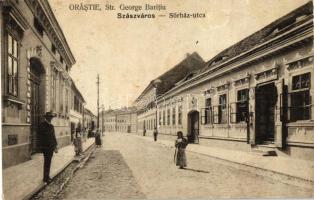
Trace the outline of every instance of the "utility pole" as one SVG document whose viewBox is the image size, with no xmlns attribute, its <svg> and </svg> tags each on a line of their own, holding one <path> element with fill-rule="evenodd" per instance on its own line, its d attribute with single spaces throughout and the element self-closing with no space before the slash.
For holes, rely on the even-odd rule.
<svg viewBox="0 0 314 200">
<path fill-rule="evenodd" d="M 104 105 L 103 103 L 101 109 L 102 107 L 102 112 L 101 110 L 102 114 L 102 137 L 104 134 Z"/>
<path fill-rule="evenodd" d="M 97 74 L 97 83 L 96 81 L 97 87 L 97 127 L 99 130 L 99 85 L 100 83 L 99 78 L 99 74 Z"/>
</svg>

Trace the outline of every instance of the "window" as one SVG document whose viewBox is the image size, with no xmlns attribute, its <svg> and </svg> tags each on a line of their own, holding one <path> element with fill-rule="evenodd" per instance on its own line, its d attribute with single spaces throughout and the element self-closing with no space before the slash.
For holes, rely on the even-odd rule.
<svg viewBox="0 0 314 200">
<path fill-rule="evenodd" d="M 65 109 L 67 114 L 69 112 L 68 107 L 68 102 L 69 104 L 68 99 L 69 92 L 68 94 L 68 89 L 66 89 L 65 100 Z"/>
<path fill-rule="evenodd" d="M 219 103 L 218 107 L 214 110 L 215 114 L 214 114 L 217 119 L 216 118 L 215 123 L 217 123 L 222 124 L 227 123 L 227 99 L 226 94 L 224 94 L 219 96 Z"/>
<path fill-rule="evenodd" d="M 176 107 L 173 107 L 172 112 L 172 125 L 175 125 L 176 123 Z"/>
<path fill-rule="evenodd" d="M 8 34 L 8 61 L 7 76 L 8 80 L 7 82 L 8 86 L 7 88 L 8 94 L 15 96 L 19 95 L 18 94 L 18 62 L 19 64 L 18 44 L 17 40 L 10 34 Z"/>
<path fill-rule="evenodd" d="M 55 112 L 56 108 L 56 90 L 57 76 L 56 72 L 53 72 L 52 75 L 52 82 L 51 87 L 52 95 L 51 93 L 52 103 L 52 108 Z"/>
<path fill-rule="evenodd" d="M 36 17 L 35 19 L 34 17 L 34 26 L 38 33 L 42 36 L 43 36 L 44 30 L 43 26 L 41 24 Z"/>
<path fill-rule="evenodd" d="M 231 123 L 247 122 L 246 121 L 248 113 L 248 101 L 249 89 L 242 89 L 244 90 L 239 90 L 237 93 L 237 102 L 233 103 L 230 104 L 230 111 Z"/>
<path fill-rule="evenodd" d="M 291 100 L 290 115 L 290 121 L 305 120 L 311 119 L 311 104 L 310 87 L 311 75 L 310 73 L 306 73 L 296 76 L 292 77 L 292 91 L 290 95 Z"/>
<path fill-rule="evenodd" d="M 162 117 L 162 115 L 161 117 L 162 113 L 163 112 L 159 111 L 159 125 L 161 125 L 161 121 Z"/>
<path fill-rule="evenodd" d="M 166 114 L 164 109 L 163 112 L 163 125 L 166 125 L 166 118 L 165 120 Z"/>
<path fill-rule="evenodd" d="M 63 112 L 63 105 L 64 101 L 63 103 L 64 91 L 64 85 L 61 81 L 60 84 L 60 89 L 59 93 L 60 91 L 59 98 L 59 104 L 60 108 L 59 106 L 60 112 Z"/>
<path fill-rule="evenodd" d="M 205 101 L 205 108 L 202 109 L 202 124 L 212 124 L 213 122 L 212 109 L 211 98 L 207 98 Z"/>
<path fill-rule="evenodd" d="M 170 123 L 170 109 L 168 109 L 167 112 L 167 124 L 169 127 Z"/>
<path fill-rule="evenodd" d="M 182 125 L 182 105 L 179 105 L 178 110 L 178 125 Z"/>
<path fill-rule="evenodd" d="M 63 65 L 63 58 L 60 54 L 60 61 Z"/>
<path fill-rule="evenodd" d="M 56 48 L 52 43 L 51 49 L 53 54 L 56 54 Z"/>
</svg>

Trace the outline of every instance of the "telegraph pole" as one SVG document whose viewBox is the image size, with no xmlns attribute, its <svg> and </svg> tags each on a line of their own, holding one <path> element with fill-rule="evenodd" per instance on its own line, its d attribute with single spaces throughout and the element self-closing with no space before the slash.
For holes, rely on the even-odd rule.
<svg viewBox="0 0 314 200">
<path fill-rule="evenodd" d="M 104 105 L 103 103 L 101 109 L 102 107 L 102 112 L 101 110 L 102 114 L 102 137 L 104 134 Z"/>
<path fill-rule="evenodd" d="M 97 87 L 97 127 L 99 130 L 99 85 L 100 83 L 99 78 L 99 74 L 97 74 L 97 83 L 96 81 Z"/>
</svg>

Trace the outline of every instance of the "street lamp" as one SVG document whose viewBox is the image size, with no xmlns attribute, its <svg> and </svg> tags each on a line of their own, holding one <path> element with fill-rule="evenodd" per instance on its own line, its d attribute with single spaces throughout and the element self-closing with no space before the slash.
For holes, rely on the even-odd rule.
<svg viewBox="0 0 314 200">
<path fill-rule="evenodd" d="M 158 123 L 157 118 L 157 114 L 158 116 L 157 110 L 158 106 L 157 108 L 157 98 L 158 92 L 157 88 L 158 90 L 158 86 L 162 81 L 159 79 L 155 79 L 153 82 L 153 84 L 156 90 L 155 95 L 156 95 L 155 100 L 156 114 L 156 118 L 155 123 L 156 121 L 156 127 L 155 127 L 158 133 L 158 128 L 157 121 Z"/>
</svg>

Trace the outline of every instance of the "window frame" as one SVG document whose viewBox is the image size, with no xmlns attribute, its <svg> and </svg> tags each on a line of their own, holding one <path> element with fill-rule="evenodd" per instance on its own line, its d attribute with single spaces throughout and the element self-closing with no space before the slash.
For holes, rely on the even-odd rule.
<svg viewBox="0 0 314 200">
<path fill-rule="evenodd" d="M 239 116 L 239 104 L 245 103 L 246 105 L 247 111 L 247 115 L 249 111 L 249 104 L 248 106 L 249 100 L 249 88 L 242 88 L 237 90 L 236 91 L 236 97 L 237 101 L 229 104 L 230 112 L 230 122 L 231 124 L 244 123 L 248 120 L 246 119 L 240 121 Z M 241 92 L 242 91 L 246 91 L 247 93 L 246 99 L 240 99 L 239 96 L 239 92 Z M 235 105 L 234 107 L 233 109 L 233 105 Z M 248 116 L 245 117 L 248 118 Z M 233 117 L 234 116 L 236 117 Z"/>
<path fill-rule="evenodd" d="M 290 90 L 288 93 L 288 122 L 293 122 L 291 123 L 297 122 L 308 121 L 312 119 L 312 110 L 313 102 L 312 104 L 311 85 L 313 84 L 311 84 L 313 76 L 312 72 L 309 70 L 302 70 L 297 73 L 291 74 L 290 79 Z M 298 94 L 296 93 L 301 93 L 306 94 L 307 92 L 309 104 L 301 106 L 302 109 L 303 107 L 303 114 L 304 114 L 306 107 L 308 110 L 308 118 L 304 119 L 299 119 L 295 116 L 292 116 L 292 109 L 295 108 L 292 104 L 293 100 L 292 95 Z M 305 75 L 305 74 L 309 74 L 309 83 L 308 87 L 294 89 L 293 81 L 295 77 Z"/>
<path fill-rule="evenodd" d="M 178 108 L 178 125 L 182 125 L 182 117 L 183 109 L 182 105 L 179 105 Z"/>
<path fill-rule="evenodd" d="M 213 113 L 212 98 L 210 97 L 206 98 L 205 99 L 205 107 L 203 108 L 201 108 L 201 124 L 204 125 L 210 125 L 214 124 L 214 117 Z M 210 104 L 208 104 L 208 100 L 210 99 Z"/>
<path fill-rule="evenodd" d="M 176 108 L 175 105 L 172 109 L 172 125 L 176 125 Z"/>
<path fill-rule="evenodd" d="M 217 124 L 228 124 L 228 105 L 227 101 L 228 101 L 227 93 L 223 93 L 218 95 L 218 100 L 219 104 L 217 105 L 218 109 L 218 119 Z M 225 96 L 225 102 L 226 103 L 222 104 L 221 105 L 220 98 L 223 96 Z M 226 121 L 222 122 L 222 115 L 223 117 L 222 111 L 225 111 L 226 114 L 224 115 L 226 115 L 225 120 Z M 225 108 L 223 110 L 222 108 L 223 104 Z"/>
<path fill-rule="evenodd" d="M 167 126 L 170 126 L 170 117 L 171 113 L 169 112 L 171 112 L 169 107 L 167 110 Z"/>
<path fill-rule="evenodd" d="M 19 79 L 20 58 L 20 41 L 18 37 L 12 32 L 8 30 L 6 30 L 5 45 L 6 43 L 6 66 L 5 70 L 6 78 L 5 90 L 7 94 L 16 98 L 18 98 L 20 94 Z M 12 91 L 10 90 L 9 63 L 10 57 L 11 59 L 11 73 L 14 74 L 14 64 L 12 63 L 16 62 L 16 75 L 17 76 L 11 75 L 14 80 L 11 82 Z M 9 37 L 13 38 L 12 39 L 11 44 L 11 54 L 9 51 Z M 14 42 L 16 42 L 16 58 L 15 55 L 14 46 Z M 16 92 L 16 94 L 13 93 Z"/>
</svg>

